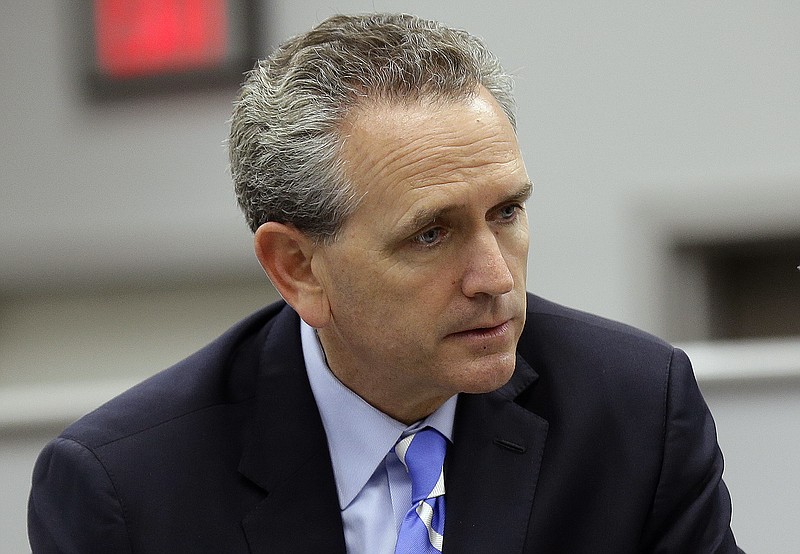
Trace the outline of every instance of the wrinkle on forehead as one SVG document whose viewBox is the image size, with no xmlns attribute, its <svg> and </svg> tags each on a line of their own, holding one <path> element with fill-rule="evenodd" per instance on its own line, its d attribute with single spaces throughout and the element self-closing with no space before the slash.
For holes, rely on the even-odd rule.
<svg viewBox="0 0 800 554">
<path fill-rule="evenodd" d="M 346 174 L 363 196 L 374 191 L 372 185 L 379 180 L 385 186 L 411 180 L 414 188 L 430 185 L 462 180 L 472 169 L 479 169 L 484 175 L 493 171 L 508 171 L 507 165 L 519 164 L 521 159 L 514 132 L 504 113 L 486 90 L 477 95 L 463 100 L 434 103 L 385 104 L 378 103 L 360 107 L 352 112 L 342 124 L 342 154 Z"/>
</svg>

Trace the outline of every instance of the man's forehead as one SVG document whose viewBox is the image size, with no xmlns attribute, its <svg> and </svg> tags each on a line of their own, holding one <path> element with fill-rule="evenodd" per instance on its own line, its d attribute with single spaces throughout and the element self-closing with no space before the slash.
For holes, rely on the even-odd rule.
<svg viewBox="0 0 800 554">
<path fill-rule="evenodd" d="M 359 200 L 359 208 L 391 225 L 414 226 L 414 222 L 441 217 L 462 208 L 489 208 L 495 203 L 508 202 L 527 195 L 530 187 L 513 128 L 499 105 L 486 90 L 472 98 L 423 104 L 418 102 L 398 103 L 388 102 L 365 104 L 354 111 L 343 125 L 341 157 L 345 174 Z"/>
<path fill-rule="evenodd" d="M 349 177 L 357 182 L 360 169 L 368 174 L 385 166 L 389 171 L 397 169 L 395 165 L 404 165 L 415 172 L 423 174 L 435 169 L 431 164 L 420 164 L 423 160 L 414 160 L 415 153 L 421 153 L 428 162 L 436 158 L 438 169 L 446 170 L 451 154 L 460 155 L 459 148 L 491 146 L 505 148 L 508 161 L 519 155 L 515 131 L 499 105 L 485 89 L 481 94 L 468 100 L 445 100 L 435 103 L 368 102 L 351 111 L 341 123 L 340 130 L 342 137 L 341 154 L 345 163 L 345 171 L 353 170 Z M 458 167 L 463 167 L 463 160 L 455 160 Z"/>
<path fill-rule="evenodd" d="M 486 111 L 494 111 L 492 104 L 496 104 L 496 108 L 503 114 L 502 109 L 488 90 L 480 86 L 473 91 L 462 95 L 444 96 L 420 95 L 404 98 L 373 96 L 365 96 L 349 108 L 342 122 L 342 128 L 372 128 L 377 124 L 386 124 L 390 122 L 395 125 L 412 124 L 420 120 L 436 120 L 440 118 L 442 113 L 450 111 L 461 111 L 478 106 L 483 106 Z"/>
</svg>

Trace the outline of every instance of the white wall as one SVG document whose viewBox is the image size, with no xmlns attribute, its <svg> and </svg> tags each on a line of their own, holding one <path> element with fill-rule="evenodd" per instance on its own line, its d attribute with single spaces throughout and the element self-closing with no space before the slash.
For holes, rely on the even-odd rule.
<svg viewBox="0 0 800 554">
<path fill-rule="evenodd" d="M 796 552 L 800 533 L 796 524 L 800 510 L 800 500 L 796 492 L 800 490 L 800 474 L 797 470 L 800 459 L 800 382 L 796 379 L 785 381 L 759 382 L 733 382 L 701 383 L 701 387 L 717 423 L 718 438 L 725 457 L 726 466 L 724 477 L 733 498 L 733 511 L 732 526 L 739 546 L 749 553 L 789 554 Z M 800 371 L 800 358 L 795 368 Z"/>
<path fill-rule="evenodd" d="M 675 280 L 668 249 L 675 237 L 748 236 L 800 232 L 800 4 L 792 1 L 674 2 L 494 2 L 349 0 L 292 2 L 264 1 L 269 20 L 264 27 L 265 48 L 337 11 L 402 10 L 436 18 L 480 34 L 517 76 L 520 141 L 536 191 L 529 207 L 532 230 L 529 288 L 552 298 L 663 334 L 667 330 L 668 283 Z M 74 17 L 77 0 L 28 2 L 0 1 L 0 312 L 0 391 L 29 393 L 44 383 L 127 381 L 157 370 L 196 347 L 255 306 L 273 297 L 250 253 L 250 238 L 234 205 L 223 144 L 234 88 L 106 103 L 89 103 L 80 95 Z M 800 420 L 800 368 L 775 386 L 752 367 L 746 381 L 735 378 L 726 385 L 704 385 L 717 419 L 736 511 L 734 531 L 752 552 L 789 553 L 800 540 L 793 468 L 800 460 L 796 426 Z M 0 551 L 23 552 L 24 494 L 32 457 L 48 432 L 27 430 L 10 416 L 0 435 L 0 467 L 14 468 L 0 480 L 0 536 L 20 538 L 0 544 Z"/>
<path fill-rule="evenodd" d="M 743 235 L 800 228 L 800 155 L 800 70 L 800 4 L 793 2 L 530 2 L 482 3 L 406 1 L 340 0 L 336 2 L 268 2 L 265 43 L 272 44 L 317 22 L 333 11 L 408 10 L 468 28 L 483 37 L 517 75 L 520 139 L 536 192 L 530 206 L 533 235 L 530 287 L 551 297 L 661 332 L 665 329 L 659 287 L 664 244 L 674 234 L 725 232 Z M 51 287 L 71 283 L 198 274 L 253 276 L 249 240 L 234 205 L 223 144 L 234 88 L 201 93 L 100 104 L 87 103 L 79 93 L 72 2 L 7 2 L 2 7 L 2 130 L 6 134 L 1 153 L 3 200 L 0 210 L 0 289 Z"/>
</svg>

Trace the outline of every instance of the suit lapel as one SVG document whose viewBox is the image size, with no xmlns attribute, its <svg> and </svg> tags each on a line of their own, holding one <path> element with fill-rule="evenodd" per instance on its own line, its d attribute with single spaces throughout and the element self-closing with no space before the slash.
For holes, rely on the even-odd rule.
<svg viewBox="0 0 800 554">
<path fill-rule="evenodd" d="M 462 394 L 459 400 L 454 428 L 454 443 L 448 457 L 446 472 L 446 503 L 445 552 L 494 552 L 513 553 L 522 551 L 532 509 L 548 425 L 545 420 L 514 403 L 514 399 L 539 377 L 528 364 L 518 355 L 515 374 L 506 386 L 490 394 L 472 395 Z"/>
<path fill-rule="evenodd" d="M 239 466 L 240 473 L 264 491 L 267 495 L 242 521 L 251 552 L 346 552 L 338 498 L 325 433 L 304 368 L 299 332 L 299 317 L 287 307 L 277 316 L 264 344 L 257 395 L 257 405 L 250 438 Z"/>
<path fill-rule="evenodd" d="M 239 466 L 240 473 L 265 493 L 265 497 L 241 522 L 252 553 L 281 551 L 345 553 L 345 547 L 339 503 L 325 433 L 304 368 L 297 315 L 288 307 L 278 315 L 264 343 L 257 395 L 256 415 L 252 423 L 250 437 Z M 507 385 L 492 394 L 460 395 L 454 427 L 454 443 L 448 455 L 446 471 L 447 502 L 445 552 L 521 552 L 527 532 L 548 425 L 546 421 L 514 403 L 514 398 L 534 383 L 538 376 L 519 355 L 515 374 Z"/>
</svg>

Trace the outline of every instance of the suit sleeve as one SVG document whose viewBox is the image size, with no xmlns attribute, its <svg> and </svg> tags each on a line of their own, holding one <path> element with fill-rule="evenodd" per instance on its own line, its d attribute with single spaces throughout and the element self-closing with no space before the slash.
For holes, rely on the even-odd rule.
<svg viewBox="0 0 800 554">
<path fill-rule="evenodd" d="M 665 413 L 662 468 L 651 512 L 643 539 L 643 552 L 662 553 L 684 553 L 723 554 L 739 552 L 730 528 L 731 502 L 726 485 L 722 480 L 723 458 L 717 442 L 715 424 L 697 385 L 689 359 L 681 350 L 674 349 L 669 365 L 665 397 Z"/>
<path fill-rule="evenodd" d="M 131 552 L 122 506 L 110 476 L 91 450 L 76 441 L 59 437 L 47 445 L 40 455 L 34 469 L 28 509 L 28 533 L 33 554 L 103 552 L 127 553 Z"/>
</svg>

